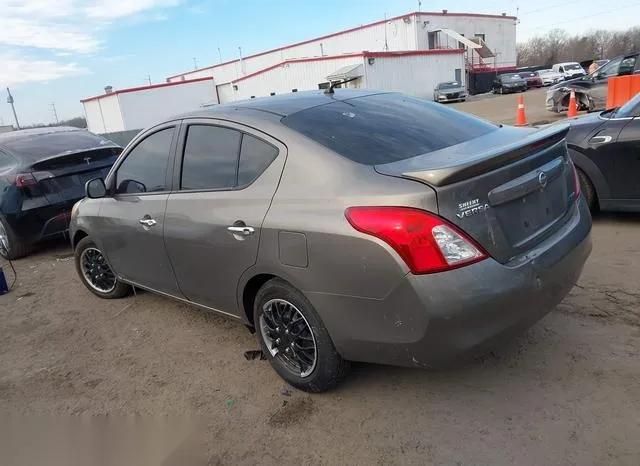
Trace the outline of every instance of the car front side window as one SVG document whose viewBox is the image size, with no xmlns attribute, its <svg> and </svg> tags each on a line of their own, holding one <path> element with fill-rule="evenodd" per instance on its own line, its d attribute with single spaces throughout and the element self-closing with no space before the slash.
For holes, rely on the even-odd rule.
<svg viewBox="0 0 640 466">
<path fill-rule="evenodd" d="M 613 76 L 617 76 L 618 72 L 622 59 L 618 57 L 618 59 L 613 60 L 605 65 L 603 67 L 596 71 L 596 77 L 599 79 L 604 79 Z"/>
<path fill-rule="evenodd" d="M 156 132 L 146 137 L 131 150 L 116 172 L 116 194 L 134 194 L 160 192 L 168 190 L 166 176 L 171 147 L 175 129 L 173 126 Z"/>
</svg>

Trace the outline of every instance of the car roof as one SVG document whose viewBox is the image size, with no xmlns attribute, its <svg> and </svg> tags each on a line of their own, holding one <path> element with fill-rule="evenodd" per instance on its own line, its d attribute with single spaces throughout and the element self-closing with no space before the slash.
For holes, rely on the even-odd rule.
<svg viewBox="0 0 640 466">
<path fill-rule="evenodd" d="M 334 94 L 327 94 L 324 90 L 310 91 L 305 91 L 246 100 L 222 104 L 215 104 L 200 110 L 180 115 L 174 118 L 199 118 L 233 116 L 237 118 L 242 116 L 238 112 L 246 109 L 273 115 L 281 118 L 303 110 L 339 101 L 379 94 L 387 94 L 387 92 L 351 89 L 334 89 Z"/>
<path fill-rule="evenodd" d="M 4 133 L 0 133 L 0 144 L 8 141 L 12 141 L 39 135 L 77 131 L 86 131 L 86 130 L 74 127 L 45 127 L 43 128 L 34 128 L 12 131 Z"/>
</svg>

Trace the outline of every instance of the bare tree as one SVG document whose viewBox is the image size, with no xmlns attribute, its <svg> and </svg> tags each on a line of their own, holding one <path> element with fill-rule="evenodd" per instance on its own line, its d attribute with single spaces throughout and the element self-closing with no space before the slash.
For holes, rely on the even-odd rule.
<svg viewBox="0 0 640 466">
<path fill-rule="evenodd" d="M 555 63 L 566 61 L 582 61 L 606 58 L 611 58 L 618 55 L 635 51 L 640 51 L 640 27 L 636 26 L 625 31 L 592 30 L 580 35 L 570 36 L 562 29 L 551 30 L 546 36 L 535 36 L 524 42 L 517 44 L 517 66 L 550 66 Z"/>
</svg>

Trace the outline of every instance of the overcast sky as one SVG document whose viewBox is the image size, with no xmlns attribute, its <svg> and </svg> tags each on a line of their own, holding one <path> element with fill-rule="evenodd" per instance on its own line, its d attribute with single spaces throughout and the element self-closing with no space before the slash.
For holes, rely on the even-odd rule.
<svg viewBox="0 0 640 466">
<path fill-rule="evenodd" d="M 101 93 L 106 84 L 116 88 L 140 86 L 148 83 L 147 74 L 154 83 L 164 82 L 165 77 L 194 68 L 194 58 L 200 67 L 219 62 L 218 46 L 223 60 L 237 58 L 239 45 L 245 55 L 382 19 L 384 15 L 395 16 L 417 10 L 419 2 L 403 0 L 206 0 L 0 0 L 0 124 L 14 123 L 4 87 L 11 86 L 20 123 L 53 122 L 52 102 L 56 107 L 61 120 L 84 114 L 79 99 Z M 422 11 L 448 11 L 519 15 L 518 41 L 542 34 L 554 28 L 563 28 L 573 34 L 596 28 L 623 29 L 640 24 L 640 0 L 539 0 L 533 1 L 497 0 L 482 2 L 476 0 L 432 1 L 423 0 Z"/>
</svg>

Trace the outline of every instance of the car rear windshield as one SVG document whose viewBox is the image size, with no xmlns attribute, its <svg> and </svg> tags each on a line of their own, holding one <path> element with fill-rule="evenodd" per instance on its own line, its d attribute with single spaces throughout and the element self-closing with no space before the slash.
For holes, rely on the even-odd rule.
<svg viewBox="0 0 640 466">
<path fill-rule="evenodd" d="M 114 146 L 114 144 L 87 131 L 81 130 L 76 131 L 62 131 L 47 133 L 27 135 L 19 137 L 3 140 L 2 144 L 15 154 L 30 159 L 33 163 L 48 157 L 69 152 L 78 152 L 93 148 Z"/>
<path fill-rule="evenodd" d="M 581 69 L 581 66 L 578 64 L 568 64 L 564 65 L 564 67 L 566 70 L 577 70 Z"/>
<path fill-rule="evenodd" d="M 339 101 L 299 111 L 283 118 L 282 123 L 350 160 L 367 165 L 385 164 L 431 152 L 468 141 L 496 130 L 497 126 L 467 114 L 451 109 L 446 106 L 399 94 L 378 94 Z"/>
</svg>

